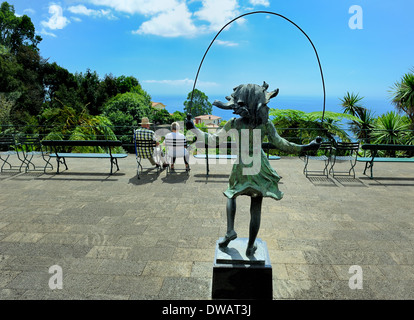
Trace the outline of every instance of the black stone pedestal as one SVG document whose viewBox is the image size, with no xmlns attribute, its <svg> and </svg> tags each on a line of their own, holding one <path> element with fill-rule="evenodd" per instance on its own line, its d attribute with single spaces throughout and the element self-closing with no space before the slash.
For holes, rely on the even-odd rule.
<svg viewBox="0 0 414 320">
<path fill-rule="evenodd" d="M 260 239 L 256 239 L 257 249 L 254 256 L 246 256 L 245 252 L 247 247 L 248 238 L 240 238 L 230 242 L 227 248 L 219 248 L 218 245 L 221 239 L 216 243 L 215 259 L 213 269 L 212 292 L 212 299 L 252 299 L 271 300 L 273 297 L 272 272 L 267 246 L 265 242 Z"/>
</svg>

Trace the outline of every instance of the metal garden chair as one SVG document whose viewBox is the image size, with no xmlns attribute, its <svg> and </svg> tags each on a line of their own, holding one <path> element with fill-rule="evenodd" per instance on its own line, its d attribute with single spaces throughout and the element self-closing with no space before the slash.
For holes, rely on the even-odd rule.
<svg viewBox="0 0 414 320">
<path fill-rule="evenodd" d="M 39 136 L 18 136 L 17 141 L 19 146 L 22 150 L 23 159 L 21 159 L 22 162 L 20 170 L 24 165 L 26 166 L 25 170 L 26 172 L 30 170 L 31 165 L 35 171 L 36 169 L 36 164 L 32 161 L 35 155 L 40 155 L 45 162 L 46 162 L 46 166 L 50 166 L 53 170 L 53 166 L 45 156 L 46 156 L 48 152 L 44 150 L 41 142 Z M 47 167 L 42 167 L 43 172 Z"/>
<path fill-rule="evenodd" d="M 186 138 L 172 138 L 167 135 L 164 141 L 165 144 L 167 161 L 170 165 L 167 168 L 167 174 L 169 174 L 172 170 L 181 170 L 174 167 L 174 169 L 170 166 L 174 165 L 174 163 L 176 158 L 184 158 L 185 162 L 187 161 L 187 166 L 184 170 L 188 173 L 190 169 L 189 166 L 189 154 L 187 150 L 187 142 Z"/>
<path fill-rule="evenodd" d="M 10 156 L 15 155 L 17 155 L 18 159 L 22 161 L 19 154 L 17 145 L 15 139 L 13 135 L 7 135 L 0 137 L 0 160 L 2 161 L 1 172 L 6 171 L 14 170 L 18 170 L 20 173 L 22 165 L 13 165 L 9 160 Z"/>
<path fill-rule="evenodd" d="M 154 152 L 157 145 L 156 141 L 148 139 L 143 139 L 136 135 L 138 130 L 134 130 L 133 138 L 134 142 L 136 158 L 137 162 L 137 178 L 140 179 L 140 172 L 142 175 L 143 169 L 142 160 L 151 158 L 156 157 L 155 161 L 158 163 L 160 162 L 160 156 L 158 152 Z M 160 167 L 156 165 L 157 173 L 159 173 Z"/>
<path fill-rule="evenodd" d="M 304 159 L 305 165 L 303 172 L 307 178 L 311 173 L 320 173 L 328 178 L 329 172 L 328 168 L 331 156 L 332 148 L 332 143 L 330 142 L 322 142 L 318 151 L 314 152 L 310 154 L 306 154 Z M 314 161 L 319 161 L 319 162 L 323 161 L 324 165 L 323 170 L 308 170 L 309 160 Z"/>
<path fill-rule="evenodd" d="M 332 175 L 334 177 L 339 174 L 345 174 L 352 175 L 355 179 L 355 172 L 354 168 L 356 164 L 358 155 L 359 146 L 359 142 L 337 142 L 333 149 L 332 159 L 332 163 L 329 171 Z M 348 171 L 336 171 L 335 173 L 334 167 L 336 163 L 341 162 L 349 162 L 351 167 Z"/>
</svg>

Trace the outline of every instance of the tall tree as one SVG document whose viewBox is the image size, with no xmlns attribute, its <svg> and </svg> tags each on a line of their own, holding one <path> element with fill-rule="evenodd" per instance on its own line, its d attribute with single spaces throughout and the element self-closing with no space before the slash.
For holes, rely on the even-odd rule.
<svg viewBox="0 0 414 320">
<path fill-rule="evenodd" d="M 122 135 L 128 135 L 129 139 L 131 136 L 131 126 L 137 126 L 143 117 L 152 117 L 152 112 L 151 101 L 148 99 L 149 95 L 143 95 L 133 92 L 126 92 L 126 93 L 115 96 L 105 103 L 103 111 L 103 115 L 109 119 L 115 128 L 115 133 Z"/>
<path fill-rule="evenodd" d="M 403 76 L 399 82 L 397 81 L 391 89 L 392 98 L 392 102 L 395 106 L 397 110 L 405 112 L 411 121 L 411 128 L 414 128 L 414 68 L 408 73 Z"/>
<path fill-rule="evenodd" d="M 91 115 L 99 115 L 102 111 L 102 106 L 97 104 L 98 98 L 98 91 L 100 83 L 99 77 L 96 71 L 92 71 L 88 68 L 85 74 L 81 73 L 76 73 L 75 76 L 77 78 L 79 90 L 79 95 L 84 105 L 86 105 Z"/>
<path fill-rule="evenodd" d="M 40 55 L 38 51 L 28 46 L 21 46 L 16 56 L 18 63 L 22 66 L 22 70 L 19 74 L 19 77 L 24 84 L 24 93 L 19 100 L 21 107 L 32 115 L 37 115 L 39 112 L 43 103 L 45 95 L 45 89 L 43 83 L 43 69 L 46 62 Z"/>
<path fill-rule="evenodd" d="M 14 123 L 23 123 L 27 121 L 30 116 L 39 114 L 44 98 L 44 90 L 42 76 L 43 65 L 45 61 L 40 57 L 37 45 L 41 41 L 41 37 L 35 35 L 35 28 L 30 18 L 26 15 L 19 17 L 15 14 L 14 6 L 4 1 L 0 7 L 0 77 L 1 91 L 6 93 L 19 92 L 19 97 L 16 101 L 11 112 L 11 121 Z"/>
<path fill-rule="evenodd" d="M 188 93 L 187 99 L 184 103 L 185 109 L 184 107 L 184 112 L 189 113 L 194 117 L 201 115 L 211 114 L 212 112 L 212 105 L 208 100 L 208 96 L 204 93 L 198 89 L 194 89 L 193 100 L 191 101 L 192 92 Z"/>
<path fill-rule="evenodd" d="M 8 48 L 12 52 L 18 51 L 21 46 L 29 46 L 37 50 L 38 50 L 37 45 L 42 40 L 41 36 L 35 35 L 35 29 L 33 24 L 30 18 L 26 15 L 19 17 L 15 15 L 15 11 L 14 6 L 6 2 L 3 2 L 0 7 L 0 45 Z"/>
<path fill-rule="evenodd" d="M 374 113 L 370 110 L 365 108 L 358 114 L 359 121 L 357 121 L 353 120 L 350 125 L 351 131 L 355 134 L 355 138 L 362 141 L 364 143 L 369 143 L 370 141 L 372 130 L 374 129 L 376 118 L 374 117 Z"/>
<path fill-rule="evenodd" d="M 140 86 L 139 82 L 135 77 L 131 76 L 123 76 L 123 75 L 116 78 L 116 82 L 119 94 L 120 93 L 122 93 L 131 92 L 134 87 Z"/>
</svg>

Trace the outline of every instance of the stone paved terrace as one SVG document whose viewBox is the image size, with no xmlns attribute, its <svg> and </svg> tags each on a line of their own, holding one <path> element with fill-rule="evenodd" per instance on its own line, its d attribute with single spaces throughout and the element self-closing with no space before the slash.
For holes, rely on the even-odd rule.
<svg viewBox="0 0 414 320">
<path fill-rule="evenodd" d="M 210 177 L 206 179 L 204 163 L 193 164 L 190 175 L 180 172 L 167 176 L 165 170 L 158 177 L 153 170 L 137 181 L 135 156 L 131 155 L 119 161 L 121 171 L 109 176 L 109 160 L 68 159 L 69 170 L 58 175 L 53 172 L 0 173 L 0 299 L 211 299 L 212 270 L 216 240 L 224 235 L 226 227 L 225 211 L 226 199 L 222 194 L 227 185 L 231 164 L 211 165 Z M 263 203 L 262 224 L 258 237 L 267 242 L 273 270 L 273 290 L 275 299 L 414 299 L 414 167 L 410 164 L 375 163 L 376 179 L 372 180 L 362 174 L 363 164 L 356 165 L 357 178 L 305 177 L 302 172 L 304 163 L 298 157 L 270 161 L 282 177 L 280 188 L 286 193 L 282 201 L 265 199 Z M 239 197 L 237 203 L 236 230 L 240 237 L 248 237 L 249 197 Z M 363 273 L 363 288 L 351 290 L 349 286 L 349 268 L 354 265 L 361 266 Z M 49 284 L 51 265 L 60 265 L 63 272 L 63 289 L 50 290 Z M 321 167 L 319 162 L 309 169 Z"/>
</svg>

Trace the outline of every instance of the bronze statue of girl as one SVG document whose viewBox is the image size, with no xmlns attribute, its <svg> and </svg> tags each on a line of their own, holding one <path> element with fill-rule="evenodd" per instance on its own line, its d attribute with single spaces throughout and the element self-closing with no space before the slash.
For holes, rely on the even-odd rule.
<svg viewBox="0 0 414 320">
<path fill-rule="evenodd" d="M 233 240 L 237 238 L 237 234 L 234 229 L 234 225 L 236 210 L 236 197 L 242 195 L 251 196 L 249 238 L 245 255 L 252 256 L 257 248 L 255 242 L 260 227 L 261 217 L 261 210 L 263 197 L 268 197 L 278 200 L 282 199 L 284 193 L 279 190 L 278 185 L 280 178 L 276 171 L 272 168 L 261 146 L 263 139 L 267 136 L 269 142 L 281 150 L 293 154 L 300 154 L 309 150 L 319 148 L 321 139 L 319 137 L 307 145 L 294 144 L 279 136 L 273 124 L 269 118 L 269 109 L 267 105 L 271 98 L 277 96 L 279 89 L 267 93 L 268 85 L 264 82 L 262 86 L 253 84 L 241 85 L 234 88 L 231 96 L 227 97 L 228 102 L 224 103 L 216 100 L 213 105 L 223 109 L 231 110 L 240 117 L 229 120 L 222 129 L 218 130 L 215 134 L 203 133 L 195 127 L 191 119 L 191 115 L 187 116 L 186 126 L 187 130 L 195 130 L 198 136 L 203 136 L 207 143 L 214 143 L 221 138 L 227 138 L 229 130 L 237 131 L 241 137 L 238 142 L 239 146 L 239 155 L 238 160 L 233 166 L 228 185 L 223 194 L 228 198 L 226 207 L 227 219 L 227 231 L 223 239 L 219 244 L 220 247 L 225 247 Z"/>
</svg>

